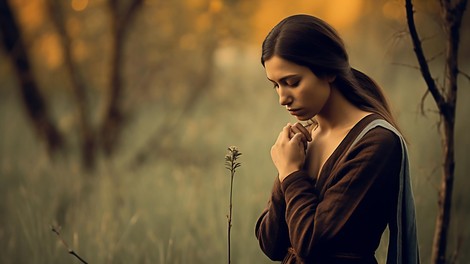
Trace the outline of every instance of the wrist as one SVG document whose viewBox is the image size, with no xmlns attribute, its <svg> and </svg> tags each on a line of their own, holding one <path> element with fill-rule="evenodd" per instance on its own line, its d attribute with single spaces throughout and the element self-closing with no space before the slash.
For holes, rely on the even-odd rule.
<svg viewBox="0 0 470 264">
<path fill-rule="evenodd" d="M 283 180 L 294 173 L 295 172 L 299 171 L 301 169 L 299 168 L 294 167 L 280 171 L 279 172 L 279 181 L 282 183 Z"/>
</svg>

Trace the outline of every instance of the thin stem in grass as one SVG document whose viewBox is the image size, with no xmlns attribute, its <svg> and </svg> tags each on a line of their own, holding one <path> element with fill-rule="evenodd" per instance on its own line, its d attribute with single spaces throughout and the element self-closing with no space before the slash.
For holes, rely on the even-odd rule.
<svg viewBox="0 0 470 264">
<path fill-rule="evenodd" d="M 67 249 L 68 253 L 74 256 L 82 262 L 82 263 L 87 264 L 88 264 L 85 260 L 80 257 L 77 253 L 72 250 L 61 236 L 60 233 L 59 229 L 53 226 L 51 226 L 51 230 L 56 234 L 61 242 Z"/>
<path fill-rule="evenodd" d="M 228 237 L 227 235 L 228 241 L 228 263 L 230 264 L 231 262 L 231 238 L 232 216 L 232 207 L 233 181 L 235 173 L 237 168 L 241 166 L 241 163 L 237 162 L 238 157 L 243 153 L 239 152 L 237 147 L 233 146 L 232 146 L 228 148 L 228 153 L 225 157 L 225 163 L 226 167 L 230 172 L 230 178 L 231 176 L 230 185 L 230 192 L 229 209 L 229 213 L 227 217 L 228 219 Z"/>
</svg>

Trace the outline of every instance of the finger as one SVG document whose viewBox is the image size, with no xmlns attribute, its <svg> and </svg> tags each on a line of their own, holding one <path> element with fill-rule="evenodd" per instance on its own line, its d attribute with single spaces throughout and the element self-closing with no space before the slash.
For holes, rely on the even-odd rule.
<svg viewBox="0 0 470 264">
<path fill-rule="evenodd" d="M 295 135 L 296 131 L 293 130 L 293 128 L 292 126 L 289 133 L 289 137 L 290 139 Z"/>
<path fill-rule="evenodd" d="M 295 144 L 296 144 L 300 147 L 303 147 L 304 151 L 307 149 L 308 145 L 307 140 L 306 142 L 305 136 L 301 133 L 297 133 L 292 137 L 291 141 Z"/>
<path fill-rule="evenodd" d="M 298 132 L 301 132 L 309 142 L 312 141 L 312 138 L 310 133 L 307 128 L 306 128 L 300 123 L 298 122 L 294 124 L 293 127 L 295 127 Z"/>
<path fill-rule="evenodd" d="M 288 141 L 292 138 L 290 136 L 291 126 L 292 125 L 288 124 L 287 125 L 283 127 L 283 129 L 279 135 L 278 140 Z"/>
<path fill-rule="evenodd" d="M 296 134 L 297 133 L 299 133 L 304 134 L 296 124 L 294 124 L 291 128 L 291 130 L 293 134 L 292 136 Z M 308 138 L 306 137 L 308 136 L 304 135 L 306 139 Z"/>
<path fill-rule="evenodd" d="M 303 140 L 306 144 L 308 140 L 307 138 L 296 126 L 292 126 L 290 130 L 291 131 L 290 135 L 291 133 L 291 139 L 293 138 L 295 134 L 300 134 L 302 138 L 302 142 Z"/>
<path fill-rule="evenodd" d="M 297 133 L 292 137 L 291 142 L 292 142 L 300 147 L 301 147 L 305 150 L 307 146 L 307 141 L 306 143 L 305 136 L 301 133 Z"/>
</svg>

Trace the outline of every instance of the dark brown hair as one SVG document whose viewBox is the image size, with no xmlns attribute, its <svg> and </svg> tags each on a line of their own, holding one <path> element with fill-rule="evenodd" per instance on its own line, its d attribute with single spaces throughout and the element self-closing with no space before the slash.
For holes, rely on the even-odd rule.
<svg viewBox="0 0 470 264">
<path fill-rule="evenodd" d="M 267 36 L 262 45 L 262 53 L 261 62 L 264 66 L 264 62 L 276 55 L 285 60 L 307 67 L 316 75 L 321 78 L 336 76 L 333 84 L 350 102 L 362 110 L 375 113 L 381 116 L 398 129 L 397 125 L 394 119 L 382 90 L 377 83 L 365 74 L 351 67 L 348 60 L 348 56 L 343 42 L 334 28 L 322 20 L 313 16 L 307 15 L 294 15 L 284 19 L 275 26 Z"/>
</svg>

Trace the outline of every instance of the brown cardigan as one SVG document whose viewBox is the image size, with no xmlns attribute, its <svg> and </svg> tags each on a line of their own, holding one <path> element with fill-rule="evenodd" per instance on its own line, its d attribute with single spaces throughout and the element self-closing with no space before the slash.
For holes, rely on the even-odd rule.
<svg viewBox="0 0 470 264">
<path fill-rule="evenodd" d="M 290 263 L 359 263 L 363 264 L 377 263 L 374 254 L 380 242 L 381 236 L 389 221 L 395 214 L 402 151 L 399 138 L 392 132 L 382 127 L 377 127 L 368 132 L 361 140 L 350 149 L 350 145 L 367 124 L 380 117 L 374 114 L 366 117 L 356 124 L 325 163 L 317 181 L 303 170 L 295 172 L 286 178 L 281 184 L 277 177 L 267 207 L 258 219 L 255 230 L 261 249 L 270 259 Z"/>
</svg>

